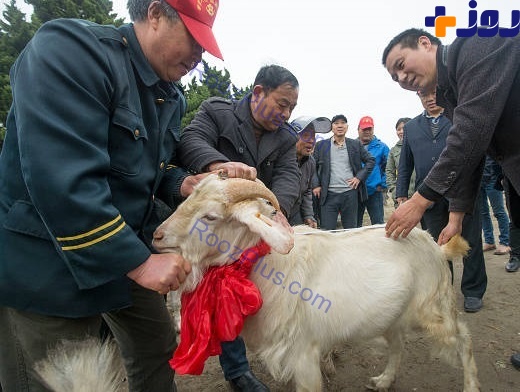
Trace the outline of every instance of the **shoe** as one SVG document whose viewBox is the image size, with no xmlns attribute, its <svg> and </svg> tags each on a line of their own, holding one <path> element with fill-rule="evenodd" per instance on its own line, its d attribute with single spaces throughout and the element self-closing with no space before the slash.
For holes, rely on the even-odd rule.
<svg viewBox="0 0 520 392">
<path fill-rule="evenodd" d="M 513 366 L 518 370 L 520 370 L 520 353 L 516 353 L 511 356 L 510 360 Z"/>
<path fill-rule="evenodd" d="M 511 256 L 508 262 L 505 266 L 506 271 L 509 272 L 516 272 L 520 267 L 520 260 L 515 256 Z"/>
<path fill-rule="evenodd" d="M 482 299 L 475 297 L 465 297 L 464 300 L 464 311 L 469 313 L 473 313 L 477 312 L 482 308 L 483 304 L 483 303 Z"/>
<path fill-rule="evenodd" d="M 256 377 L 251 371 L 248 371 L 238 377 L 231 379 L 230 383 L 233 390 L 239 392 L 269 392 L 269 388 L 258 379 Z"/>
<path fill-rule="evenodd" d="M 512 250 L 511 249 L 510 247 L 505 245 L 499 244 L 494 252 L 493 251 L 494 255 L 501 255 L 510 254 L 508 253 Z"/>
<path fill-rule="evenodd" d="M 483 246 L 483 250 L 484 252 L 489 251 L 496 249 L 496 245 L 495 244 L 491 244 L 485 243 Z"/>
</svg>

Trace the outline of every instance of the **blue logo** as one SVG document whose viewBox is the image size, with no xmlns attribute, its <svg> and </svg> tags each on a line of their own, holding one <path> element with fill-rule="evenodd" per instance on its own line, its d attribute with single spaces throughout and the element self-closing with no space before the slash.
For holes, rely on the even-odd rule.
<svg viewBox="0 0 520 392">
<path fill-rule="evenodd" d="M 511 27 L 499 27 L 499 10 L 485 10 L 481 13 L 479 21 L 478 12 L 475 8 L 477 7 L 477 1 L 471 0 L 468 4 L 470 8 L 468 15 L 468 28 L 457 28 L 456 33 L 457 37 L 470 37 L 476 34 L 481 37 L 493 37 L 498 34 L 501 37 L 516 37 L 520 30 L 520 10 L 511 10 Z M 442 6 L 435 6 L 435 15 L 425 17 L 425 27 L 435 27 L 435 37 L 446 37 L 446 32 L 448 27 L 456 27 L 456 17 L 452 16 L 446 15 L 446 7 Z M 478 29 L 479 26 L 484 28 Z"/>
</svg>

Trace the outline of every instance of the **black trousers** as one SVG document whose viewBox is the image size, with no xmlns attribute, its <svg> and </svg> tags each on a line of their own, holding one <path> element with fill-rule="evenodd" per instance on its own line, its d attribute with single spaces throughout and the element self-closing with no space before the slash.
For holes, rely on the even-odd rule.
<svg viewBox="0 0 520 392">
<path fill-rule="evenodd" d="M 461 291 L 465 297 L 474 297 L 481 298 L 484 296 L 487 286 L 487 276 L 482 245 L 482 230 L 479 198 L 476 202 L 472 214 L 466 214 L 463 222 L 462 235 L 468 242 L 471 248 L 468 256 L 463 259 L 464 264 L 461 282 Z M 426 211 L 421 222 L 423 229 L 427 229 L 430 234 L 437 240 L 443 228 L 447 225 L 449 218 L 449 204 L 448 200 L 443 198 Z M 453 267 L 450 260 L 450 267 L 453 277 Z"/>
<path fill-rule="evenodd" d="M 504 187 L 506 199 L 506 205 L 509 212 L 510 218 L 510 238 L 511 256 L 515 256 L 520 258 L 520 197 L 518 193 L 506 178 L 504 181 Z"/>
</svg>

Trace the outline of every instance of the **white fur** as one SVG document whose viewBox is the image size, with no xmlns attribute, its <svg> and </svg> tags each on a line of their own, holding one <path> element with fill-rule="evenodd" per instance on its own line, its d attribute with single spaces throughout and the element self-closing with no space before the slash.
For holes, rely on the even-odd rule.
<svg viewBox="0 0 520 392">
<path fill-rule="evenodd" d="M 476 366 L 472 353 L 471 339 L 465 324 L 458 319 L 450 273 L 447 264 L 447 257 L 462 256 L 467 250 L 467 243 L 461 239 L 442 250 L 427 232 L 415 228 L 406 239 L 393 240 L 385 237 L 385 230 L 381 225 L 357 230 L 331 233 L 302 227 L 295 228 L 294 248 L 287 256 L 272 252 L 253 270 L 250 277 L 261 290 L 264 303 L 259 313 L 247 320 L 243 331 L 248 347 L 257 353 L 276 380 L 294 383 L 297 391 L 321 391 L 320 358 L 340 342 L 365 340 L 383 335 L 389 345 L 389 361 L 383 373 L 370 379 L 369 388 L 385 392 L 395 380 L 403 349 L 404 334 L 411 329 L 422 330 L 434 340 L 439 355 L 451 363 L 461 360 L 464 370 L 464 392 L 479 391 Z M 157 230 L 160 234 L 154 245 L 162 251 L 177 247 L 192 264 L 193 276 L 200 277 L 209 265 L 223 265 L 231 262 L 192 234 L 186 235 L 187 223 L 196 216 L 210 215 L 214 205 L 221 214 L 220 218 L 209 222 L 213 234 L 244 249 L 255 244 L 261 237 L 269 243 L 263 231 L 254 229 L 257 214 L 270 215 L 269 206 L 257 198 L 241 202 L 240 206 L 218 205 L 218 196 L 212 188 L 223 183 L 215 179 L 207 179 L 199 188 L 206 198 L 190 197 L 185 203 L 196 205 L 197 210 L 180 208 Z M 305 299 L 312 293 L 321 296 L 314 304 L 289 291 L 287 286 L 296 281 L 293 291 L 307 289 Z M 325 299 L 331 301 L 328 310 L 318 304 Z M 283 282 L 274 279 L 275 272 L 284 273 Z M 198 278 L 190 282 L 189 290 L 198 282 Z M 279 228 L 272 228 L 272 236 Z"/>
<path fill-rule="evenodd" d="M 114 392 L 121 392 L 128 391 L 123 365 L 116 344 L 110 341 L 103 343 L 98 339 L 91 338 L 84 341 L 64 341 L 57 347 L 51 350 L 47 358 L 36 364 L 36 371 L 53 392 L 91 392 L 95 391 Z"/>
</svg>

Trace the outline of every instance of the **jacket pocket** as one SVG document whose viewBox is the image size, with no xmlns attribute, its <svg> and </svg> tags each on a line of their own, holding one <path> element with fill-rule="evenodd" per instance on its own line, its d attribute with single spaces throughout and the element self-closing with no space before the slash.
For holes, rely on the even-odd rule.
<svg viewBox="0 0 520 392">
<path fill-rule="evenodd" d="M 5 220 L 3 226 L 5 229 L 19 233 L 47 240 L 51 240 L 51 237 L 39 215 L 33 205 L 26 201 L 19 200 L 15 202 L 8 212 Z"/>
<path fill-rule="evenodd" d="M 148 137 L 142 118 L 141 118 L 126 108 L 117 107 L 112 115 L 108 149 L 109 150 L 111 169 L 117 172 L 130 176 L 134 176 L 140 173 L 142 163 L 142 158 L 144 147 Z"/>
</svg>

